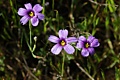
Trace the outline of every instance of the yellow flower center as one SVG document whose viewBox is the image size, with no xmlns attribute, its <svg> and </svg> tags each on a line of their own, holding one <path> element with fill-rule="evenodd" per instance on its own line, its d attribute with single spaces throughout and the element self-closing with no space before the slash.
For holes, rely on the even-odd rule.
<svg viewBox="0 0 120 80">
<path fill-rule="evenodd" d="M 63 40 L 60 42 L 61 46 L 63 46 L 67 43 Z"/>
<path fill-rule="evenodd" d="M 85 46 L 85 48 L 89 48 L 90 44 L 89 46 L 89 43 L 86 43 Z"/>
<path fill-rule="evenodd" d="M 33 17 L 34 16 L 34 12 L 30 11 L 29 14 L 30 17 Z"/>
</svg>

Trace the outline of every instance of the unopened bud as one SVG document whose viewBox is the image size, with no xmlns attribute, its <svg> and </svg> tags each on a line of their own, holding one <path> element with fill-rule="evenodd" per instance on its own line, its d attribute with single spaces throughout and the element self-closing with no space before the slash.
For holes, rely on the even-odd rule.
<svg viewBox="0 0 120 80">
<path fill-rule="evenodd" d="M 35 36 L 34 39 L 35 43 L 37 40 L 37 36 Z"/>
</svg>

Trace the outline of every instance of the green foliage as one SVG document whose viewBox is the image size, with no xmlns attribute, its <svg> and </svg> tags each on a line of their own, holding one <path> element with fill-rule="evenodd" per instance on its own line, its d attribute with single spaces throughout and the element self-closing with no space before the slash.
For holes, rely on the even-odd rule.
<svg viewBox="0 0 120 80">
<path fill-rule="evenodd" d="M 0 56 L 0 71 L 4 72 L 4 68 L 5 66 L 4 62 L 5 58 L 3 55 L 1 58 Z"/>
<path fill-rule="evenodd" d="M 1 24 L 0 31 L 0 80 L 56 80 L 87 80 L 91 79 L 100 80 L 120 80 L 120 14 L 120 0 L 87 0 L 89 1 L 81 0 L 29 0 L 31 4 L 35 4 L 37 3 L 42 5 L 43 7 L 42 14 L 46 15 L 45 16 L 45 19 L 39 23 L 40 24 L 36 27 L 30 26 L 29 22 L 25 25 L 20 24 L 20 16 L 18 16 L 17 12 L 20 7 L 24 7 L 24 4 L 28 2 L 27 0 L 8 0 L 10 1 L 1 0 L 0 3 L 0 20 Z M 58 55 L 55 55 L 51 53 L 51 49 L 54 44 L 53 44 L 48 41 L 48 37 L 51 35 L 57 35 L 58 37 L 58 31 L 61 29 L 68 29 L 69 33 L 69 36 L 74 36 L 79 37 L 77 36 L 83 35 L 87 37 L 91 34 L 97 38 L 99 39 L 100 45 L 98 48 L 95 48 L 95 54 L 90 56 L 86 58 L 82 56 L 81 55 L 80 50 L 76 50 L 74 54 L 72 55 L 63 52 Z M 46 3 L 49 2 L 48 6 Z M 31 32 L 28 30 L 31 29 Z M 35 40 L 35 36 L 37 37 Z M 77 44 L 73 44 L 71 45 L 75 45 Z"/>
</svg>

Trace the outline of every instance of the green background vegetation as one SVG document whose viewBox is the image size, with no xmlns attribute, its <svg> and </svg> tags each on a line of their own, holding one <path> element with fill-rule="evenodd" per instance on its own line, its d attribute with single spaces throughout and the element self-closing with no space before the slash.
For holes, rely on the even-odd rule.
<svg viewBox="0 0 120 80">
<path fill-rule="evenodd" d="M 67 80 L 90 80 L 90 78 L 78 67 L 81 67 L 90 75 L 96 80 L 120 80 L 120 0 L 65 0 L 0 0 L 0 80 L 62 80 L 60 79 Z M 65 55 L 64 70 L 64 74 L 63 78 L 61 78 L 62 56 L 63 58 L 62 54 L 57 55 L 53 55 L 50 51 L 50 50 L 54 44 L 48 41 L 49 34 L 50 35 L 57 35 L 58 30 L 60 29 L 68 29 L 69 31 L 69 36 L 74 36 L 83 35 L 88 36 L 86 35 L 90 34 L 94 35 L 99 41 L 101 45 L 97 48 L 95 48 L 95 54 L 86 58 L 82 57 L 80 53 L 80 51 L 76 50 L 76 52 L 72 55 Z M 33 58 L 33 57 L 27 45 L 27 43 L 29 40 L 29 27 L 28 23 L 25 25 L 20 24 L 20 16 L 18 16 L 17 12 L 20 7 L 24 7 L 25 2 L 26 3 L 30 3 L 33 5 L 37 3 L 41 4 L 43 7 L 42 13 L 46 16 L 44 21 L 40 21 L 39 25 L 36 27 L 32 27 L 32 38 L 37 35 L 36 48 L 34 54 L 41 57 L 40 59 Z M 33 39 L 33 44 L 35 43 Z"/>
</svg>

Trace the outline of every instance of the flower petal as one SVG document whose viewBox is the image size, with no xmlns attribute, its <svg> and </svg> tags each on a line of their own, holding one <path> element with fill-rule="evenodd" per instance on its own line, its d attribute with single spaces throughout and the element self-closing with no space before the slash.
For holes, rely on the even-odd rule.
<svg viewBox="0 0 120 80">
<path fill-rule="evenodd" d="M 63 47 L 58 44 L 57 44 L 53 46 L 51 50 L 52 53 L 56 55 L 57 55 L 61 52 L 62 48 Z"/>
<path fill-rule="evenodd" d="M 96 37 L 93 37 L 92 35 L 88 37 L 87 41 L 90 43 L 92 43 L 95 38 Z"/>
<path fill-rule="evenodd" d="M 20 22 L 24 25 L 29 21 L 30 17 L 26 16 L 23 16 L 20 20 Z"/>
<path fill-rule="evenodd" d="M 28 3 L 24 5 L 26 9 L 32 9 L 32 5 L 29 3 Z"/>
<path fill-rule="evenodd" d="M 88 57 L 89 55 L 89 51 L 86 49 L 82 49 L 81 54 L 83 57 Z"/>
<path fill-rule="evenodd" d="M 38 18 L 34 16 L 35 17 L 31 18 L 31 22 L 33 26 L 37 26 L 39 22 Z"/>
<path fill-rule="evenodd" d="M 27 10 L 23 8 L 19 8 L 18 13 L 18 15 L 23 16 L 27 14 Z"/>
<path fill-rule="evenodd" d="M 35 12 L 39 12 L 44 8 L 38 4 L 36 4 L 33 8 L 33 9 Z"/>
<path fill-rule="evenodd" d="M 75 51 L 74 47 L 69 44 L 68 44 L 64 46 L 64 50 L 69 54 L 73 54 Z"/>
<path fill-rule="evenodd" d="M 37 15 L 40 20 L 44 20 L 44 15 L 40 13 L 37 13 Z"/>
<path fill-rule="evenodd" d="M 69 37 L 68 39 L 67 37 L 67 42 L 70 43 L 77 42 L 77 38 L 75 37 Z"/>
<path fill-rule="evenodd" d="M 92 47 L 97 47 L 101 44 L 98 42 L 98 39 L 94 39 L 92 43 L 89 45 Z"/>
<path fill-rule="evenodd" d="M 48 39 L 50 41 L 54 43 L 58 43 L 59 42 L 59 38 L 55 36 L 51 35 L 50 36 Z"/>
<path fill-rule="evenodd" d="M 68 30 L 64 29 L 66 30 L 59 30 L 59 37 L 62 38 L 67 38 L 68 34 Z"/>
<path fill-rule="evenodd" d="M 80 36 L 79 38 L 79 42 L 80 41 L 86 42 L 87 40 L 84 36 Z"/>
<path fill-rule="evenodd" d="M 88 50 L 91 55 L 94 54 L 95 50 L 94 52 L 94 48 L 88 48 Z"/>
<path fill-rule="evenodd" d="M 84 48 L 84 42 L 83 41 L 79 41 L 76 46 L 78 48 Z"/>
</svg>

